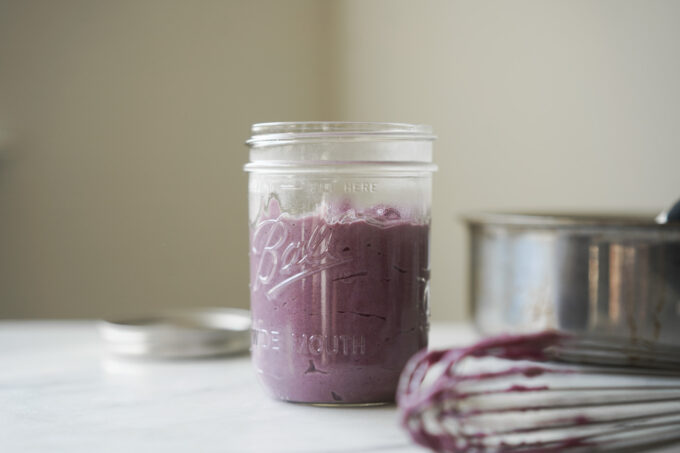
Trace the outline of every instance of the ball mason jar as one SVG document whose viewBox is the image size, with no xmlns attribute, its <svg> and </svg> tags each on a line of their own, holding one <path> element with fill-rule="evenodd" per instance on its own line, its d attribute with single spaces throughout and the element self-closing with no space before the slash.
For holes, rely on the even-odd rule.
<svg viewBox="0 0 680 453">
<path fill-rule="evenodd" d="M 436 167 L 432 162 L 432 130 L 429 126 L 388 123 L 293 122 L 254 124 L 250 141 L 250 162 L 244 167 L 249 174 L 250 280 L 252 322 L 251 351 L 256 372 L 265 389 L 275 398 L 293 402 L 339 405 L 384 403 L 393 401 L 400 373 L 408 358 L 427 345 L 428 333 L 429 256 L 431 181 Z"/>
</svg>

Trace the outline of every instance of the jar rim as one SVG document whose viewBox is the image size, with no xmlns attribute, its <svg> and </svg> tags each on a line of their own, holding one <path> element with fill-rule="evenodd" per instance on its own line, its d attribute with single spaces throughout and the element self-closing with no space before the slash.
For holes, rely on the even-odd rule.
<svg viewBox="0 0 680 453">
<path fill-rule="evenodd" d="M 251 147 L 274 146 L 299 142 L 332 141 L 348 141 L 371 140 L 386 141 L 399 140 L 422 141 L 432 141 L 436 139 L 431 126 L 422 124 L 416 124 L 389 122 L 371 122 L 306 121 L 302 122 L 276 122 L 258 123 L 251 125 L 252 137 L 245 143 Z"/>
<path fill-rule="evenodd" d="M 435 173 L 438 169 L 438 165 L 429 162 L 407 161 L 358 161 L 348 162 L 326 161 L 309 161 L 302 164 L 295 162 L 252 162 L 244 165 L 244 171 L 251 173 L 288 174 L 312 174 L 316 173 L 325 174 L 333 173 L 340 174 L 356 174 L 405 175 L 419 175 Z"/>
</svg>

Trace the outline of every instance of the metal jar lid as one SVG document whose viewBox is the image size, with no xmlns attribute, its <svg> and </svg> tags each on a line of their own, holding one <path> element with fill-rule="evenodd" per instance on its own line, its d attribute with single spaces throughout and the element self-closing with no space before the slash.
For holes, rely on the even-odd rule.
<svg viewBox="0 0 680 453">
<path fill-rule="evenodd" d="M 250 313 L 246 310 L 227 308 L 205 308 L 207 309 L 175 310 L 144 317 L 101 321 L 97 327 L 108 351 L 114 354 L 130 357 L 172 359 L 214 356 L 240 353 L 248 350 L 250 342 Z"/>
</svg>

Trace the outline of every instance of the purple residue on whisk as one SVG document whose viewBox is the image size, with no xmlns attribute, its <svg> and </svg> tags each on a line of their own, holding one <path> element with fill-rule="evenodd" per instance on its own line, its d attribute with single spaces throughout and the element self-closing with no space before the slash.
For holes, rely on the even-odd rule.
<svg viewBox="0 0 680 453">
<path fill-rule="evenodd" d="M 534 392 L 538 391 L 547 390 L 550 388 L 546 385 L 538 386 L 529 387 L 531 386 L 520 385 L 516 384 L 503 391 L 508 392 Z"/>
<path fill-rule="evenodd" d="M 591 419 L 583 415 L 580 415 L 575 417 L 571 420 L 573 424 L 578 425 L 586 425 L 591 423 Z"/>
<path fill-rule="evenodd" d="M 552 331 L 546 331 L 534 334 L 510 336 L 501 336 L 483 340 L 469 347 L 432 351 L 421 351 L 408 362 L 402 374 L 397 394 L 401 423 L 409 432 L 415 442 L 436 451 L 458 453 L 486 451 L 483 439 L 487 436 L 483 433 L 462 434 L 458 437 L 454 437 L 441 425 L 448 416 L 456 419 L 493 412 L 478 409 L 460 412 L 456 409 L 443 409 L 435 418 L 440 425 L 437 433 L 429 432 L 421 415 L 427 410 L 444 401 L 456 401 L 483 394 L 502 393 L 537 392 L 549 390 L 547 385 L 534 386 L 514 385 L 504 389 L 479 392 L 461 392 L 457 385 L 462 382 L 477 381 L 508 376 L 523 376 L 533 378 L 548 373 L 570 374 L 570 370 L 559 370 L 534 364 L 513 366 L 502 371 L 462 375 L 456 373 L 456 366 L 465 358 L 481 358 L 490 357 L 509 360 L 543 362 L 549 359 L 548 348 L 557 346 L 568 339 L 568 335 Z M 536 442 L 521 444 L 522 452 L 558 451 L 563 448 L 585 445 L 583 439 L 571 438 L 556 442 Z M 443 371 L 432 383 L 424 386 L 423 382 L 434 364 L 443 365 Z M 584 416 L 578 423 L 582 424 L 589 423 Z M 532 409 L 519 407 L 514 410 Z"/>
</svg>

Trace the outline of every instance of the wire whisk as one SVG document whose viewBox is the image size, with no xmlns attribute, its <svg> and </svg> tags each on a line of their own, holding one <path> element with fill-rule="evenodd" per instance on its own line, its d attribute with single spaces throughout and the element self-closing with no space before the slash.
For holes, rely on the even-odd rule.
<svg viewBox="0 0 680 453">
<path fill-rule="evenodd" d="M 544 332 L 539 334 L 493 338 L 470 347 L 418 353 L 407 365 L 402 375 L 397 396 L 402 424 L 416 442 L 438 452 L 522 452 L 641 451 L 680 442 L 680 351 L 671 347 L 657 347 L 646 345 L 621 346 L 603 339 L 581 339 L 554 332 Z"/>
</svg>

